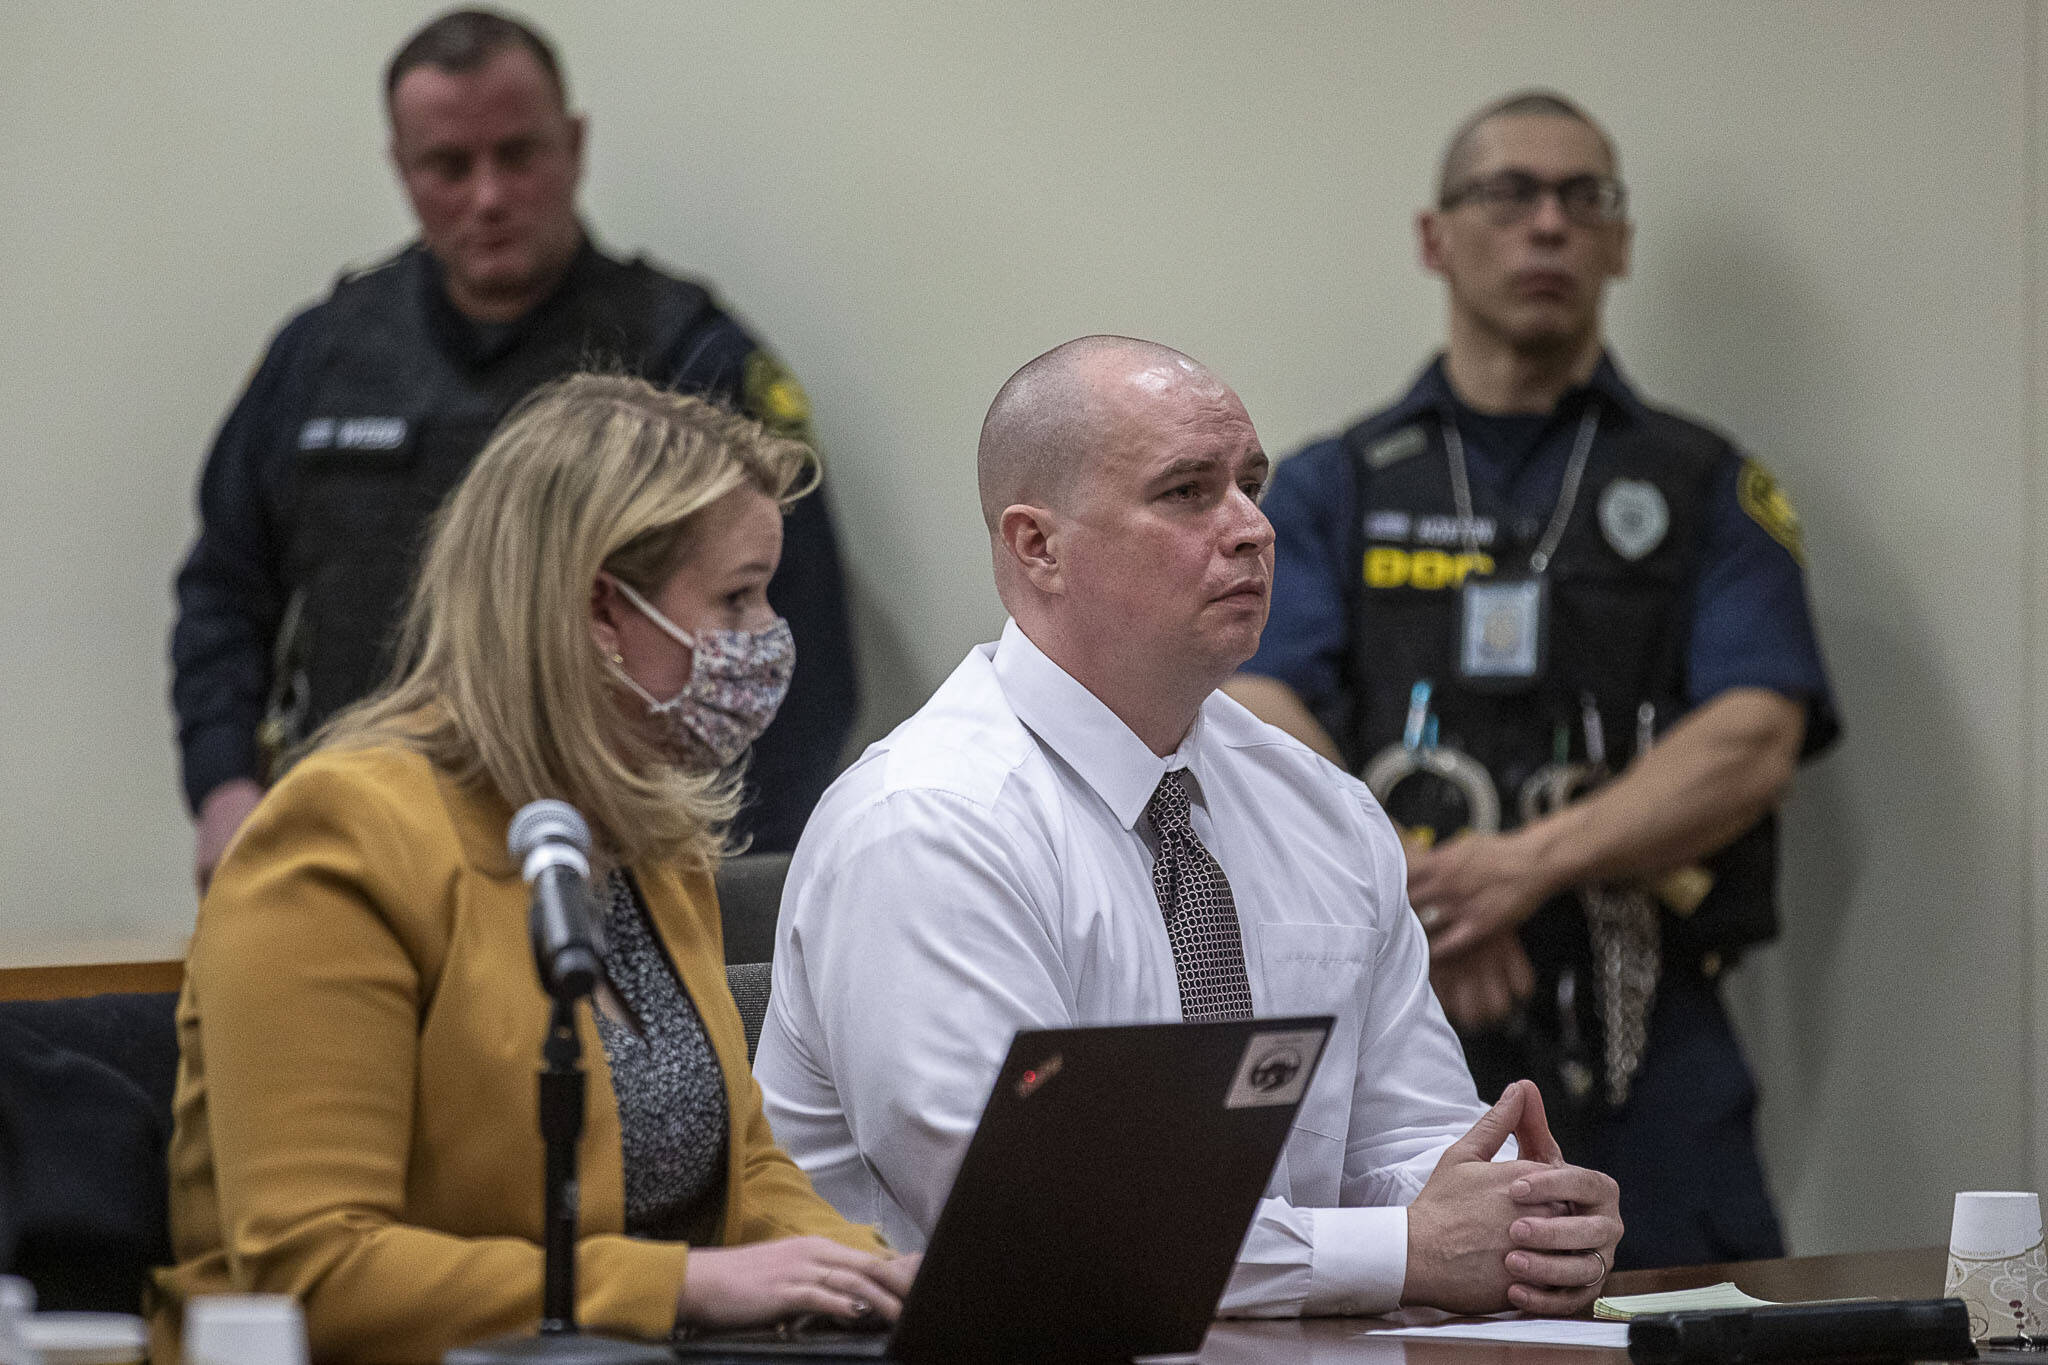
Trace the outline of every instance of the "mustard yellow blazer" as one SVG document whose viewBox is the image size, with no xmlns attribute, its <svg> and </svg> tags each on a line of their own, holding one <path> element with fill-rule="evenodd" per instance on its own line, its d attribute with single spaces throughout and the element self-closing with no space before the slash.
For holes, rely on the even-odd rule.
<svg viewBox="0 0 2048 1365">
<path fill-rule="evenodd" d="M 496 796 L 461 787 L 409 749 L 321 751 L 300 762 L 254 813 L 219 869 L 200 911 L 177 1018 L 182 1052 L 170 1162 L 170 1214 L 175 1265 L 157 1272 L 153 1308 L 158 1361 L 173 1360 L 183 1300 L 205 1292 L 285 1292 L 302 1300 L 316 1361 L 437 1361 L 447 1346 L 534 1327 L 541 1307 L 544 1155 L 537 1125 L 536 1073 L 550 1008 L 535 976 L 527 932 L 527 891 L 503 844 L 510 811 Z M 723 1071 L 732 1121 L 721 1245 L 817 1233 L 869 1251 L 882 1247 L 874 1231 L 842 1220 L 773 1141 L 746 1058 L 742 1026 L 724 977 L 721 925 L 709 875 L 635 867 L 653 924 L 700 1014 Z M 604 1052 L 587 1010 L 578 1012 L 590 1093 L 580 1159 L 579 1319 L 590 1329 L 658 1338 L 670 1329 L 690 1259 L 688 1246 L 625 1236 L 621 1132 Z"/>
</svg>

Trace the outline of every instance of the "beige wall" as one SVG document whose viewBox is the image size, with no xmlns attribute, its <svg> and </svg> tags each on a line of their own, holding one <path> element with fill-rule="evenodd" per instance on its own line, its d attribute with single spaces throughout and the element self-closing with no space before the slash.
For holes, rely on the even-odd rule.
<svg viewBox="0 0 2048 1365">
<path fill-rule="evenodd" d="M 1332 428 L 1395 391 L 1435 343 L 1441 299 L 1413 262 L 1409 222 L 1446 129 L 1477 101 L 1523 83 L 1557 84 L 1589 102 L 1620 138 L 1639 223 L 1637 271 L 1614 297 L 1616 350 L 1644 389 L 1722 424 L 1777 468 L 1807 517 L 1814 598 L 1850 728 L 1844 747 L 1805 774 L 1788 814 L 1786 938 L 1743 970 L 1732 991 L 1765 1083 L 1768 1155 L 1798 1249 L 1935 1242 L 1953 1188 L 2037 1183 L 2048 1170 L 2048 1031 L 2029 1006 L 2048 980 L 2033 946 L 2048 923 L 2048 519 L 2040 285 L 2048 252 L 2042 3 L 1461 3 L 638 4 L 530 6 L 561 42 L 594 130 L 588 209 L 606 241 L 705 275 L 782 350 L 814 391 L 859 594 L 872 735 L 904 714 L 999 620 L 974 509 L 969 454 L 982 405 L 1013 366 L 1060 338 L 1104 328 L 1162 338 L 1232 378 L 1275 451 Z M 383 165 L 375 80 L 390 47 L 429 10 L 415 4 L 128 3 L 0 11 L 0 374 L 1 565 L 0 962 L 176 952 L 192 909 L 164 698 L 169 576 L 190 535 L 192 482 L 211 431 L 271 330 L 340 268 L 401 241 L 407 223 Z"/>
</svg>

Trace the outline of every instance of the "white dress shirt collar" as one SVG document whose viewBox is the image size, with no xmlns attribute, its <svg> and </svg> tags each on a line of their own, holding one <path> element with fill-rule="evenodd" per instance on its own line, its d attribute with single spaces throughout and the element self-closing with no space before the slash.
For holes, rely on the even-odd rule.
<svg viewBox="0 0 2048 1365">
<path fill-rule="evenodd" d="M 1110 707 L 1041 651 L 1013 619 L 1005 627 L 992 659 L 998 683 L 1017 718 L 1078 775 L 1099 796 L 1126 830 L 1133 830 L 1165 774 L 1176 769 L 1188 770 L 1191 798 L 1201 803 L 1200 778 L 1191 758 L 1198 751 L 1203 722 L 1200 712 L 1173 755 L 1158 757 Z"/>
</svg>

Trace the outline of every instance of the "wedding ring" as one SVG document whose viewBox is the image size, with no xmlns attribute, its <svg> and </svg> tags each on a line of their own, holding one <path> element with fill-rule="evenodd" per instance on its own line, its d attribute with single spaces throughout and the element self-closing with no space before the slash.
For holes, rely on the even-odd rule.
<svg viewBox="0 0 2048 1365">
<path fill-rule="evenodd" d="M 1599 1273 L 1594 1280 L 1581 1287 L 1590 1287 L 1600 1284 L 1609 1275 L 1609 1266 L 1603 1254 L 1597 1249 L 1588 1249 L 1587 1254 L 1593 1255 L 1599 1263 L 1601 1268 Z"/>
<path fill-rule="evenodd" d="M 856 1297 L 849 1300 L 855 1318 L 863 1318 L 869 1316 L 873 1310 L 871 1305 L 863 1299 Z"/>
</svg>

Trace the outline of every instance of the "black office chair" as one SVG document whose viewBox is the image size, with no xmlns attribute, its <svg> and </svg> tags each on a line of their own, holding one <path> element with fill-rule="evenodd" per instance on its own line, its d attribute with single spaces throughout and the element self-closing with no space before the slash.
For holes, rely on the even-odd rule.
<svg viewBox="0 0 2048 1365">
<path fill-rule="evenodd" d="M 715 879 L 723 923 L 725 958 L 728 965 L 765 963 L 772 958 L 781 894 L 791 861 L 787 853 L 750 853 L 726 860 L 718 869 Z"/>
<path fill-rule="evenodd" d="M 166 1201 L 171 1099 L 177 1069 L 174 993 L 109 995 L 0 1003 L 0 1199 L 11 1244 L 0 1246 L 0 1269 L 29 1278 L 44 1309 L 139 1312 L 148 1269 L 170 1259 Z"/>
<path fill-rule="evenodd" d="M 728 859 L 719 867 L 715 880 L 721 911 L 728 983 L 744 1025 L 749 1065 L 754 1061 L 769 1001 L 772 957 L 781 896 L 791 860 L 787 853 L 756 853 Z"/>
</svg>

